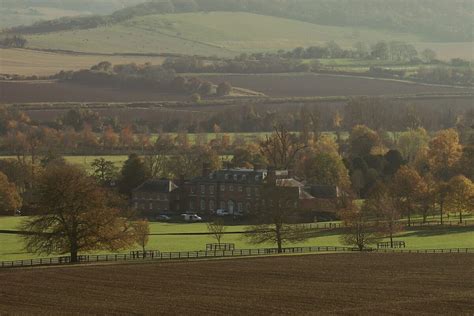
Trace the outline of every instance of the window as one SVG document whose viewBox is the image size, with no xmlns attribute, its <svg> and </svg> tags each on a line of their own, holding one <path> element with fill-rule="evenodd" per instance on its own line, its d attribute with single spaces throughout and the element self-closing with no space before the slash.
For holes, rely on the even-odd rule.
<svg viewBox="0 0 474 316">
<path fill-rule="evenodd" d="M 206 208 L 206 203 L 204 199 L 203 198 L 200 202 L 200 208 L 201 210 L 205 210 Z"/>
<path fill-rule="evenodd" d="M 255 195 L 258 196 L 259 196 L 259 188 L 255 188 Z"/>
<path fill-rule="evenodd" d="M 200 188 L 202 196 L 203 195 L 205 194 L 205 185 L 201 185 Z"/>
<path fill-rule="evenodd" d="M 234 181 L 237 181 L 238 179 L 238 175 L 236 174 L 235 173 L 233 177 Z"/>
<path fill-rule="evenodd" d="M 235 207 L 235 203 L 231 200 L 229 200 L 227 204 L 228 208 L 228 211 L 232 214 L 233 214 Z"/>
<path fill-rule="evenodd" d="M 243 191 L 243 187 L 242 186 L 238 186 L 238 191 L 241 192 Z"/>
<path fill-rule="evenodd" d="M 190 188 L 191 194 L 194 194 L 195 193 L 195 189 L 194 186 L 191 186 Z"/>
<path fill-rule="evenodd" d="M 225 210 L 226 208 L 226 203 L 223 201 L 221 201 L 220 204 L 220 209 Z"/>
<path fill-rule="evenodd" d="M 234 191 L 234 189 L 233 185 L 229 185 L 229 191 Z"/>
<path fill-rule="evenodd" d="M 242 212 L 243 210 L 243 203 L 239 202 L 237 206 L 239 212 Z"/>
<path fill-rule="evenodd" d="M 194 210 L 194 203 L 195 202 L 191 201 L 189 203 L 189 208 L 190 210 Z"/>
<path fill-rule="evenodd" d="M 149 203 L 149 210 L 153 210 L 153 203 Z"/>
<path fill-rule="evenodd" d="M 210 185 L 209 188 L 209 192 L 210 194 L 214 194 L 214 185 Z"/>
<path fill-rule="evenodd" d="M 215 209 L 215 202 L 214 200 L 210 200 L 209 203 L 209 209 L 212 211 L 216 210 Z"/>
<path fill-rule="evenodd" d="M 255 181 L 259 181 L 260 177 L 261 176 L 257 175 L 255 177 Z"/>
<path fill-rule="evenodd" d="M 223 193 L 225 190 L 225 184 L 221 184 L 220 187 L 220 189 Z"/>
<path fill-rule="evenodd" d="M 242 179 L 243 181 L 247 180 L 247 176 L 246 175 L 242 175 Z"/>
<path fill-rule="evenodd" d="M 229 180 L 230 176 L 229 174 L 225 174 L 225 180 Z"/>
<path fill-rule="evenodd" d="M 246 187 L 246 192 L 247 196 L 251 196 L 251 187 Z"/>
<path fill-rule="evenodd" d="M 245 207 L 245 211 L 248 212 L 252 211 L 251 210 L 251 206 L 250 203 L 246 203 Z"/>
<path fill-rule="evenodd" d="M 137 209 L 138 209 L 138 202 L 135 202 L 134 204 L 134 208 Z"/>
<path fill-rule="evenodd" d="M 213 173 L 210 173 L 209 175 L 209 179 L 213 179 Z"/>
</svg>

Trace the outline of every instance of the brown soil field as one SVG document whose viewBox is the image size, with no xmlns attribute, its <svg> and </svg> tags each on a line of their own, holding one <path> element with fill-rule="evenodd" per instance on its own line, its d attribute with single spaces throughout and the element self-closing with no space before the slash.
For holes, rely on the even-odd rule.
<svg viewBox="0 0 474 316">
<path fill-rule="evenodd" d="M 398 95 L 432 93 L 453 93 L 472 92 L 474 89 L 467 88 L 445 87 L 390 80 L 345 76 L 328 75 L 306 74 L 266 74 L 262 75 L 204 75 L 199 77 L 206 79 L 216 84 L 225 81 L 229 81 L 232 85 L 260 92 L 273 97 L 317 96 L 349 96 L 366 95 L 370 96 L 383 95 Z"/>
<path fill-rule="evenodd" d="M 141 314 L 246 315 L 283 314 L 299 315 L 314 314 L 387 315 L 471 315 L 474 311 L 474 256 L 465 254 L 333 254 L 202 261 L 41 268 L 10 270 L 0 270 L 0 314 Z"/>
<path fill-rule="evenodd" d="M 0 103 L 18 103 L 41 102 L 123 102 L 146 101 L 153 101 L 184 100 L 188 99 L 186 96 L 149 91 L 132 90 L 98 87 L 50 81 L 0 81 Z"/>
</svg>

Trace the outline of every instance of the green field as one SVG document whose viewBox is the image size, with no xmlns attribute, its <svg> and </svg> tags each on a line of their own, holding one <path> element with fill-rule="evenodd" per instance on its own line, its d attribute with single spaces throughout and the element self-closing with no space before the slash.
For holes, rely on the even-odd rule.
<svg viewBox="0 0 474 316">
<path fill-rule="evenodd" d="M 399 234 L 398 238 L 407 242 L 407 249 L 458 248 L 474 248 L 474 226 L 466 227 L 448 227 L 444 228 L 432 227 L 421 229 L 420 228 L 407 230 Z M 147 249 L 166 251 L 177 251 L 200 250 L 205 249 L 205 244 L 216 241 L 207 235 L 151 235 Z M 37 256 L 23 250 L 21 238 L 17 235 L 4 234 L 0 234 L 0 260 L 8 260 L 33 258 Z M 206 225 L 202 223 L 190 224 L 179 224 L 155 223 L 150 223 L 150 230 L 152 234 L 177 233 L 190 233 L 207 232 Z M 340 235 L 339 231 L 320 231 L 312 238 L 304 242 L 294 244 L 294 246 L 342 246 L 339 239 Z M 249 244 L 240 234 L 229 234 L 224 236 L 223 242 L 234 243 L 237 248 L 250 248 L 275 247 L 271 244 L 257 245 Z M 16 230 L 22 218 L 18 217 L 0 217 L 0 230 Z M 227 227 L 227 232 L 235 232 L 242 231 L 247 227 L 242 225 L 236 225 Z M 138 249 L 138 246 L 133 249 Z"/>
<path fill-rule="evenodd" d="M 214 12 L 210 13 L 188 13 L 137 17 L 120 24 L 88 30 L 78 30 L 28 36 L 29 47 L 36 48 L 61 49 L 74 51 L 108 53 L 118 52 L 157 53 L 184 53 L 189 54 L 230 56 L 243 52 L 266 51 L 275 51 L 279 49 L 291 49 L 300 46 L 320 45 L 332 40 L 346 47 L 351 47 L 354 42 L 361 41 L 373 42 L 389 38 L 395 40 L 410 42 L 420 42 L 421 38 L 414 35 L 372 30 L 363 28 L 351 28 L 317 25 L 288 19 L 237 12 Z"/>
<path fill-rule="evenodd" d="M 438 52 L 438 57 L 445 59 L 456 57 L 472 59 L 472 43 L 450 43 L 450 44 L 427 42 L 417 35 L 364 28 L 345 27 L 320 25 L 282 18 L 239 12 L 213 12 L 209 13 L 186 13 L 142 16 L 114 25 L 87 30 L 75 30 L 28 36 L 28 48 L 57 49 L 82 52 L 105 53 L 183 53 L 188 55 L 219 56 L 234 56 L 243 52 L 272 51 L 293 49 L 300 46 L 322 45 L 333 40 L 343 47 L 350 48 L 356 42 L 360 41 L 371 43 L 381 40 L 405 41 L 413 44 L 420 49 L 429 47 Z"/>
</svg>

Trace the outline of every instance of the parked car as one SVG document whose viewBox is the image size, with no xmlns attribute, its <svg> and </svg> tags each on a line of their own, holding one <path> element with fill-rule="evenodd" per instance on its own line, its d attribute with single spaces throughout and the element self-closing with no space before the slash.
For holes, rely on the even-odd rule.
<svg viewBox="0 0 474 316">
<path fill-rule="evenodd" d="M 232 215 L 232 213 L 230 211 L 222 209 L 217 209 L 216 211 L 216 215 L 219 216 L 225 216 Z"/>
<path fill-rule="evenodd" d="M 202 220 L 202 218 L 196 214 L 181 214 L 182 217 L 184 221 L 189 222 L 201 222 Z"/>
<path fill-rule="evenodd" d="M 161 214 L 162 215 L 158 215 L 156 218 L 157 221 L 170 221 L 171 219 L 171 217 L 167 215 Z"/>
</svg>

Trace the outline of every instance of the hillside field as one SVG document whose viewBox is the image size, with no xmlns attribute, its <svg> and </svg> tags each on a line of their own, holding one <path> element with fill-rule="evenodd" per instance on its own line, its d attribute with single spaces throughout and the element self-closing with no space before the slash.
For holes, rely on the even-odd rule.
<svg viewBox="0 0 474 316">
<path fill-rule="evenodd" d="M 445 45 L 426 41 L 417 35 L 374 30 L 366 28 L 344 27 L 320 25 L 282 18 L 239 12 L 204 12 L 141 16 L 115 25 L 86 30 L 75 30 L 27 36 L 29 48 L 56 49 L 84 52 L 105 53 L 182 53 L 194 55 L 210 56 L 214 55 L 226 57 L 238 55 L 243 52 L 274 51 L 281 49 L 293 49 L 299 46 L 321 45 L 329 41 L 334 41 L 344 47 L 351 47 L 357 41 L 372 43 L 381 40 L 394 40 L 412 43 L 419 48 L 430 47 L 437 51 L 439 58 L 447 59 L 453 56 L 472 59 L 471 43 L 452 43 Z"/>
<path fill-rule="evenodd" d="M 312 314 L 382 314 L 427 315 L 431 314 L 468 315 L 474 308 L 474 278 L 466 277 L 473 273 L 474 255 L 466 254 L 331 254 L 184 262 L 108 265 L 6 270 L 0 271 L 2 281 L 0 307 L 0 313 L 41 314 L 212 314 L 240 315 L 252 313 L 260 315 L 289 314 L 293 315 Z"/>
</svg>

